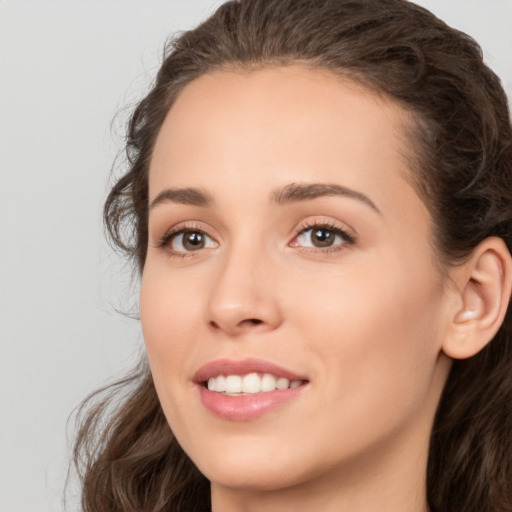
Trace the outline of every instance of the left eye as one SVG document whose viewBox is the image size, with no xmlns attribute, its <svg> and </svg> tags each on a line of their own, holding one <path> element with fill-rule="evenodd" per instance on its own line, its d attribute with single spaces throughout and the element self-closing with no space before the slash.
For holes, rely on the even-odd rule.
<svg viewBox="0 0 512 512">
<path fill-rule="evenodd" d="M 338 246 L 351 241 L 350 237 L 343 231 L 341 229 L 318 225 L 307 229 L 302 230 L 296 238 L 296 241 L 293 245 L 305 247 L 322 248 L 326 248 L 334 246 Z"/>
<path fill-rule="evenodd" d="M 183 231 L 173 235 L 169 243 L 171 250 L 178 252 L 187 252 L 196 251 L 205 248 L 215 247 L 216 245 L 214 241 L 207 235 L 204 232 L 196 230 L 189 230 L 187 231 Z"/>
</svg>

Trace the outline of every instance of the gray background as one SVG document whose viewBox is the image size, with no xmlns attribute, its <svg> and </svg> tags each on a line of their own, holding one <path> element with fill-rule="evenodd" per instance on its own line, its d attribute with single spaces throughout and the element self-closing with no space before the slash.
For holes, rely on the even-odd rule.
<svg viewBox="0 0 512 512">
<path fill-rule="evenodd" d="M 0 0 L 0 512 L 62 512 L 61 501 L 73 426 L 65 426 L 72 409 L 90 392 L 133 365 L 143 343 L 137 322 L 116 313 L 116 309 L 128 310 L 136 305 L 137 283 L 130 286 L 130 272 L 102 240 L 101 209 L 108 188 L 110 167 L 122 143 L 123 128 L 130 108 L 144 93 L 158 66 L 162 44 L 173 31 L 190 28 L 212 11 L 221 1 L 203 0 L 86 0 Z M 502 78 L 510 95 L 512 90 L 512 0 L 424 0 L 419 2 L 453 25 L 473 35 L 484 47 L 487 62 Z M 68 510 L 77 510 L 71 499 Z"/>
</svg>

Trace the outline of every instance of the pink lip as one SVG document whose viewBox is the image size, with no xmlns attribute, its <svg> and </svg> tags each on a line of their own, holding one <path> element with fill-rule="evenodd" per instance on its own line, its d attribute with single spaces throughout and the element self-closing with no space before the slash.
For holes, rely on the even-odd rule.
<svg viewBox="0 0 512 512">
<path fill-rule="evenodd" d="M 210 391 L 203 385 L 209 378 L 221 375 L 244 375 L 250 373 L 269 373 L 276 376 L 285 377 L 292 381 L 308 381 L 305 377 L 299 375 L 268 361 L 249 359 L 237 361 L 223 359 L 210 362 L 200 368 L 193 378 L 197 385 L 203 405 L 217 417 L 233 421 L 245 421 L 257 418 L 278 406 L 288 402 L 299 395 L 306 388 L 305 384 L 295 388 L 237 396 L 229 396 L 216 392 Z"/>
<path fill-rule="evenodd" d="M 280 377 L 287 377 L 290 381 L 301 380 L 309 380 L 304 376 L 302 376 L 288 370 L 272 362 L 251 358 L 239 361 L 224 359 L 220 359 L 209 362 L 200 368 L 193 377 L 194 382 L 198 383 L 202 383 L 206 381 L 211 377 L 216 377 L 220 375 L 245 375 L 249 373 L 268 373 Z"/>
</svg>

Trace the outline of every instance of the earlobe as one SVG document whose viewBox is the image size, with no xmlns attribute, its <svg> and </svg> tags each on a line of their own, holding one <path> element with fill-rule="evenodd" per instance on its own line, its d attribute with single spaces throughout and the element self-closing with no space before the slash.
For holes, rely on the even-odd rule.
<svg viewBox="0 0 512 512">
<path fill-rule="evenodd" d="M 496 237 L 491 237 L 480 243 L 474 250 L 470 258 L 462 265 L 456 268 L 454 274 L 456 289 L 460 299 L 456 301 L 457 305 L 451 316 L 449 332 L 443 343 L 443 351 L 450 357 L 457 359 L 463 359 L 473 356 L 486 346 L 495 336 L 504 319 L 510 299 L 512 283 L 512 258 L 503 240 Z"/>
</svg>

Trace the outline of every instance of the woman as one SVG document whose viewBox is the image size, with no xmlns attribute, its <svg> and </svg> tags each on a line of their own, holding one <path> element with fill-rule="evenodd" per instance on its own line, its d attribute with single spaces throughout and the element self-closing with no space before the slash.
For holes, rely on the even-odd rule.
<svg viewBox="0 0 512 512">
<path fill-rule="evenodd" d="M 477 43 L 405 0 L 244 0 L 224 3 L 210 19 L 170 43 L 154 86 L 132 115 L 127 142 L 128 168 L 112 189 L 105 205 L 105 222 L 115 243 L 135 259 L 141 274 L 140 312 L 148 358 L 133 375 L 115 386 L 123 398 L 111 392 L 85 415 L 74 454 L 83 479 L 83 506 L 86 511 L 179 510 L 248 511 L 512 511 L 512 360 L 510 302 L 512 267 L 512 133 L 505 95 L 496 76 L 483 63 Z"/>
</svg>

